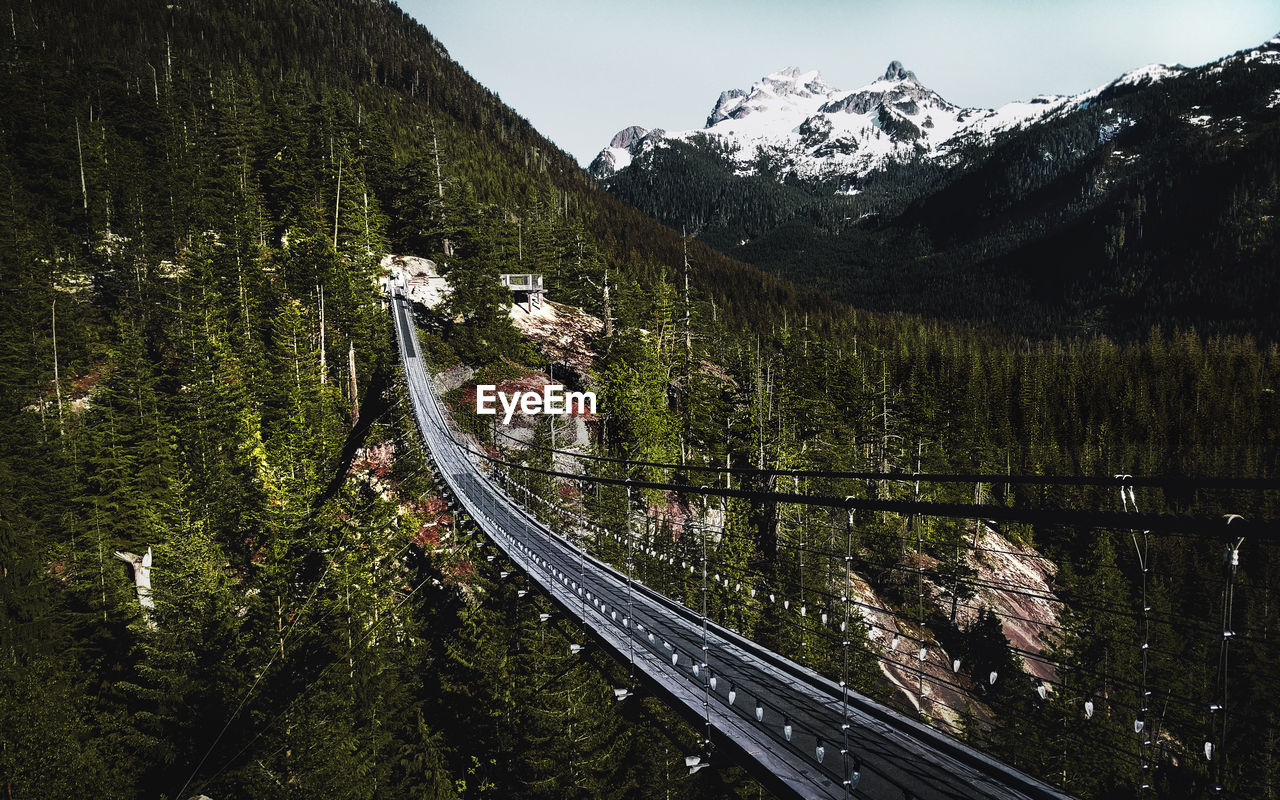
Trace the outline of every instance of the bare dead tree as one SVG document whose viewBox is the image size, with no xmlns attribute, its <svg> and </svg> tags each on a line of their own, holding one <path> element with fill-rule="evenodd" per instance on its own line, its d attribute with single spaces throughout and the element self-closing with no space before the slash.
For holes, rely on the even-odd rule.
<svg viewBox="0 0 1280 800">
<path fill-rule="evenodd" d="M 146 554 L 141 556 L 128 552 L 115 551 L 115 556 L 132 567 L 138 597 L 145 622 L 148 628 L 155 630 L 157 626 L 152 616 L 155 606 L 154 600 L 152 596 L 150 572 L 152 564 L 152 549 L 148 547 Z"/>
</svg>

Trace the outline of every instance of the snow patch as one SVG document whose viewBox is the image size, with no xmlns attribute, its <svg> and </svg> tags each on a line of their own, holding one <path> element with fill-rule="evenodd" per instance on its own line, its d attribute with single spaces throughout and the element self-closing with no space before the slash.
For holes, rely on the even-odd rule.
<svg viewBox="0 0 1280 800">
<path fill-rule="evenodd" d="M 1129 85 L 1139 85 L 1158 82 L 1171 77 L 1176 77 L 1185 72 L 1185 68 L 1179 65 L 1173 65 L 1158 63 L 1145 66 L 1127 73 L 1110 85 L 1118 86 Z"/>
<path fill-rule="evenodd" d="M 1268 64 L 1280 64 L 1280 52 L 1269 50 L 1253 50 L 1245 53 L 1242 59 L 1246 62 L 1258 62 Z"/>
<path fill-rule="evenodd" d="M 614 172 L 619 171 L 629 166 L 633 158 L 629 149 L 618 147 L 610 147 L 601 152 L 602 157 L 607 154 L 608 162 L 609 166 Z"/>
</svg>

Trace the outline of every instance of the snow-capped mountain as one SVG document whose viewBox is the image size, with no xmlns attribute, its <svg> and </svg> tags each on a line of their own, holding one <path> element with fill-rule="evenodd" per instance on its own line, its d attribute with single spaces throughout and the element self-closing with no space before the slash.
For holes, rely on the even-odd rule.
<svg viewBox="0 0 1280 800">
<path fill-rule="evenodd" d="M 877 80 L 853 91 L 839 90 L 825 82 L 817 71 L 801 72 L 792 66 L 761 78 L 747 90 L 731 89 L 720 93 L 702 130 L 669 132 L 632 126 L 621 131 L 591 164 L 592 173 L 604 178 L 628 166 L 636 155 L 667 140 L 687 140 L 700 135 L 715 137 L 730 148 L 745 170 L 762 150 L 784 157 L 796 173 L 806 177 L 829 173 L 856 174 L 873 169 L 888 160 L 946 153 L 948 143 L 967 132 L 995 130 L 1032 119 L 1057 107 L 1062 98 L 1046 97 L 1023 103 L 1013 103 L 999 110 L 968 109 L 954 105 L 920 83 L 916 75 L 895 60 Z"/>
<path fill-rule="evenodd" d="M 629 166 L 636 156 L 665 142 L 710 137 L 729 151 L 742 174 L 750 173 L 762 155 L 769 157 L 778 174 L 792 173 L 803 178 L 838 176 L 856 178 L 890 162 L 916 158 L 943 159 L 963 146 L 986 140 L 1000 132 L 1083 107 L 1110 88 L 1154 83 L 1192 72 L 1181 65 L 1156 64 L 1136 69 L 1099 88 L 1075 96 L 1045 95 L 991 109 L 959 107 L 922 84 L 914 73 L 894 60 L 877 80 L 853 91 L 838 90 L 825 82 L 817 71 L 801 72 L 792 66 L 759 79 L 748 90 L 732 89 L 720 93 L 702 129 L 674 132 L 631 126 L 618 133 L 593 161 L 589 169 L 597 178 L 606 178 Z M 1273 40 L 1262 47 L 1217 62 L 1221 68 L 1233 59 L 1280 59 Z"/>
<path fill-rule="evenodd" d="M 941 316 L 987 316 L 1025 333 L 1096 332 L 1149 323 L 1228 324 L 1244 329 L 1280 306 L 1280 280 L 1272 266 L 1280 256 L 1275 153 L 1280 153 L 1280 37 L 1199 67 L 1156 64 L 1133 70 L 1098 88 L 1075 95 L 1046 95 L 992 109 L 963 108 L 946 100 L 897 61 L 870 83 L 853 91 L 836 90 L 815 73 L 786 69 L 716 97 L 704 128 L 673 133 L 633 126 L 619 133 L 591 166 L 613 196 L 741 260 L 864 307 Z"/>
</svg>

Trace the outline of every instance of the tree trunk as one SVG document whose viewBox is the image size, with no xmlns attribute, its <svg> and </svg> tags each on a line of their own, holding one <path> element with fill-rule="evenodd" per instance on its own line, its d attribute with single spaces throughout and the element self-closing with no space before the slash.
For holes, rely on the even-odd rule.
<svg viewBox="0 0 1280 800">
<path fill-rule="evenodd" d="M 343 164 L 339 158 L 338 166 L 337 183 L 335 197 L 335 205 L 333 245 L 336 251 L 338 246 L 338 231 L 339 215 L 342 171 Z"/>
<path fill-rule="evenodd" d="M 434 130 L 434 124 L 432 140 L 434 161 L 437 175 L 437 180 L 438 198 L 442 201 L 444 197 L 442 172 L 439 154 L 438 138 Z M 446 236 L 442 243 L 443 251 L 446 256 L 452 256 L 453 253 L 450 241 Z M 443 215 L 443 203 L 441 203 L 441 212 Z"/>
<path fill-rule="evenodd" d="M 63 407 L 60 386 L 60 378 L 57 348 L 56 315 L 56 298 L 52 301 L 51 316 L 51 323 L 55 386 L 59 415 L 59 432 L 62 437 L 65 433 L 63 427 Z"/>
<path fill-rule="evenodd" d="M 320 370 L 319 379 L 322 384 L 326 382 L 327 373 L 325 331 L 325 313 L 323 283 L 318 286 L 319 305 L 320 345 Z"/>
<path fill-rule="evenodd" d="M 151 585 L 150 572 L 152 564 L 152 552 L 150 546 L 142 557 L 128 552 L 115 551 L 115 556 L 132 567 L 138 597 L 145 623 L 149 629 L 154 630 L 158 627 L 152 617 L 155 606 L 151 593 Z"/>
<path fill-rule="evenodd" d="M 609 286 L 607 268 L 606 268 L 604 276 L 603 294 L 604 316 L 604 335 L 606 340 L 611 338 L 613 333 Z"/>
<path fill-rule="evenodd" d="M 692 349 L 691 344 L 692 340 L 691 325 L 691 303 L 689 291 L 689 265 L 687 251 L 687 237 L 684 237 L 682 244 L 683 248 L 683 290 L 685 311 L 684 320 L 684 333 L 686 356 L 686 360 L 690 365 L 692 362 Z"/>
<path fill-rule="evenodd" d="M 356 364 L 354 350 L 354 342 L 349 343 L 349 352 L 348 356 L 349 366 L 350 388 L 352 407 L 352 422 L 354 427 L 359 418 L 359 412 L 357 388 L 357 381 Z"/>
<path fill-rule="evenodd" d="M 80 126 L 77 118 L 76 123 L 77 149 L 79 161 L 79 167 L 82 192 L 83 206 L 85 211 L 87 211 L 87 187 L 85 179 L 83 160 L 83 155 L 81 145 Z"/>
</svg>

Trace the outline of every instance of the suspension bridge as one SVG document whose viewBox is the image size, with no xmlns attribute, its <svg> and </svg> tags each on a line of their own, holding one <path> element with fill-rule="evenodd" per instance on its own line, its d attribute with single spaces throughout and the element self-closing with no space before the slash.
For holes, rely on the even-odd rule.
<svg viewBox="0 0 1280 800">
<path fill-rule="evenodd" d="M 475 453 L 460 441 L 424 367 L 408 300 L 396 292 L 391 301 L 406 383 L 417 425 L 443 486 L 511 563 L 648 688 L 706 733 L 708 749 L 685 760 L 691 769 L 732 759 L 779 796 L 834 798 L 1064 798 L 1068 795 L 944 734 L 865 697 L 751 641 L 647 587 L 555 533 L 519 506 L 479 464 Z M 638 687 L 626 686 L 614 691 L 621 701 Z"/>
</svg>

